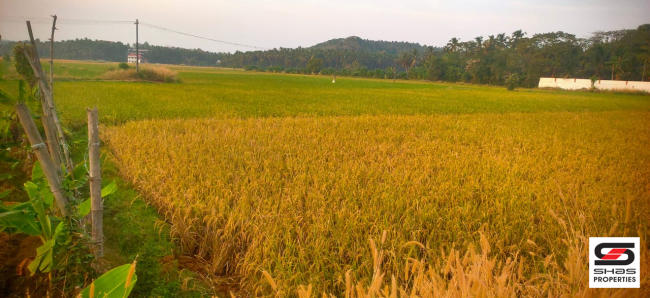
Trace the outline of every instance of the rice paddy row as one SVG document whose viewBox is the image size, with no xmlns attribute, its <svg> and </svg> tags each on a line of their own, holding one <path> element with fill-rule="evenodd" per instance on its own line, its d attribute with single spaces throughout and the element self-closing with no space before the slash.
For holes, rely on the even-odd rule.
<svg viewBox="0 0 650 298">
<path fill-rule="evenodd" d="M 203 272 L 235 284 L 246 295 L 293 296 L 309 292 L 351 297 L 405 295 L 413 292 L 425 297 L 442 295 L 553 296 L 587 293 L 586 236 L 640 236 L 647 242 L 650 197 L 650 112 L 621 112 L 472 114 L 468 115 L 401 115 L 269 118 L 226 118 L 136 121 L 104 128 L 104 138 L 122 173 L 172 225 L 172 234 L 184 252 L 204 261 Z"/>
</svg>

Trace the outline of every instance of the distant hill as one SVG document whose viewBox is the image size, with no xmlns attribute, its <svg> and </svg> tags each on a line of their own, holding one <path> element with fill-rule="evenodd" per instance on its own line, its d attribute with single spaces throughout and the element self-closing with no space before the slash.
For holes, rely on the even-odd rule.
<svg viewBox="0 0 650 298">
<path fill-rule="evenodd" d="M 396 55 L 397 54 L 404 51 L 411 51 L 412 49 L 425 50 L 425 47 L 418 43 L 387 41 L 379 41 L 363 39 L 356 36 L 349 36 L 351 37 L 334 39 L 312 46 L 311 49 L 321 49 L 326 50 L 328 49 L 341 50 L 345 49 L 350 50 L 372 52 L 380 52 L 384 51 L 388 54 Z"/>
</svg>

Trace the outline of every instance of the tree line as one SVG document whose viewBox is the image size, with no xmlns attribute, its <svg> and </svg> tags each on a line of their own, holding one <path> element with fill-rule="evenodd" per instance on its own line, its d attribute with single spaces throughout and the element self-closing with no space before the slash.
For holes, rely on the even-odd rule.
<svg viewBox="0 0 650 298">
<path fill-rule="evenodd" d="M 410 51 L 414 49 L 421 50 L 426 50 L 427 46 L 420 45 L 419 43 L 415 43 L 398 41 L 368 40 L 355 36 L 351 36 L 346 38 L 341 38 L 329 40 L 325 42 L 317 44 L 311 47 L 312 49 L 335 50 L 341 50 L 345 49 L 350 50 L 372 52 L 380 52 L 385 51 L 386 53 L 395 55 L 404 51 Z"/>
<path fill-rule="evenodd" d="M 425 80 L 498 85 L 514 84 L 525 87 L 536 87 L 540 77 L 609 79 L 616 80 L 648 80 L 650 64 L 650 24 L 644 24 L 637 28 L 603 32 L 599 31 L 586 38 L 579 38 L 563 31 L 530 35 L 520 29 L 508 35 L 504 33 L 463 41 L 452 37 L 443 48 L 416 44 L 363 40 L 357 37 L 333 40 L 308 48 L 282 48 L 263 51 L 253 51 L 229 53 L 215 53 L 195 49 L 155 46 L 143 43 L 141 49 L 148 50 L 147 57 L 150 63 L 177 64 L 242 68 L 253 71 L 332 75 L 393 79 Z M 130 44 L 84 39 L 55 42 L 56 59 L 98 60 L 125 62 Z M 42 58 L 49 58 L 49 43 L 37 41 L 37 48 Z M 15 43 L 0 43 L 0 54 L 10 53 Z M 406 46 L 413 46 L 408 50 L 402 50 Z"/>
<path fill-rule="evenodd" d="M 575 78 L 591 78 L 621 80 L 648 80 L 650 64 L 650 24 L 644 24 L 635 29 L 596 32 L 587 38 L 579 38 L 572 34 L 561 32 L 535 34 L 529 37 L 526 32 L 518 30 L 509 35 L 504 33 L 463 41 L 453 37 L 442 49 L 433 47 L 416 48 L 393 55 L 385 51 L 375 52 L 311 48 L 286 49 L 282 48 L 265 51 L 239 52 L 224 55 L 221 65 L 259 71 L 329 75 L 333 74 L 386 79 L 394 78 L 414 80 L 425 80 L 498 85 L 515 84 L 525 87 L 536 87 L 540 77 Z"/>
<path fill-rule="evenodd" d="M 127 62 L 127 54 L 129 49 L 135 46 L 127 43 L 96 40 L 92 40 L 86 38 L 73 40 L 59 41 L 55 42 L 55 59 L 83 60 L 106 61 L 113 62 Z M 218 62 L 224 54 L 204 51 L 200 49 L 188 49 L 173 47 L 167 47 L 151 45 L 146 43 L 138 45 L 141 50 L 147 50 L 146 57 L 150 63 L 173 64 L 182 64 L 196 66 L 216 66 Z M 49 41 L 44 41 L 36 40 L 37 49 L 41 58 L 49 58 L 50 53 L 49 49 L 50 45 Z M 0 44 L 0 55 L 12 54 L 12 49 L 17 45 L 17 42 L 4 42 Z"/>
</svg>

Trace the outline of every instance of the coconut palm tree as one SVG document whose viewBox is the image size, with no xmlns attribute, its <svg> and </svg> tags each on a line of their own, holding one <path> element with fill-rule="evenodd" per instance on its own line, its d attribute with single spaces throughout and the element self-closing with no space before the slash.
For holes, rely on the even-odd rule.
<svg viewBox="0 0 650 298">
<path fill-rule="evenodd" d="M 475 37 L 475 41 L 477 45 L 478 48 L 481 48 L 482 47 L 483 39 L 485 39 L 481 36 L 477 37 Z"/>
<path fill-rule="evenodd" d="M 512 37 L 510 39 L 510 46 L 515 49 L 518 43 L 527 33 L 522 31 L 523 30 L 517 30 L 512 33 Z"/>
<path fill-rule="evenodd" d="M 493 35 L 489 35 L 488 38 L 488 40 L 485 45 L 486 48 L 492 48 L 496 47 L 496 37 Z"/>
<path fill-rule="evenodd" d="M 407 76 L 407 80 L 408 78 L 408 74 L 411 63 L 412 65 L 413 59 L 410 52 L 402 52 L 395 62 L 401 66 L 405 69 Z"/>
<path fill-rule="evenodd" d="M 505 48 L 507 45 L 508 41 L 508 37 L 505 36 L 505 33 L 500 33 L 502 34 L 498 34 L 496 38 L 499 48 Z"/>
<path fill-rule="evenodd" d="M 417 63 L 417 60 L 419 55 L 419 51 L 416 49 L 412 49 L 412 59 L 413 59 L 411 64 L 411 68 L 415 67 Z"/>
<path fill-rule="evenodd" d="M 435 55 L 435 49 L 433 46 L 429 46 L 426 48 L 426 52 L 424 58 L 425 67 L 429 68 L 432 59 Z"/>
<path fill-rule="evenodd" d="M 614 56 L 605 64 L 607 65 L 611 65 L 612 67 L 612 71 L 611 80 L 614 80 L 614 75 L 616 70 L 616 76 L 617 80 L 620 76 L 619 72 L 623 72 L 622 65 L 628 60 L 621 56 Z"/>
<path fill-rule="evenodd" d="M 457 51 L 459 47 L 459 39 L 458 39 L 455 37 L 454 37 L 447 43 L 446 48 L 447 50 L 453 53 Z"/>
<path fill-rule="evenodd" d="M 435 55 L 435 48 L 432 46 L 428 46 L 426 49 L 425 60 L 427 60 Z"/>
</svg>

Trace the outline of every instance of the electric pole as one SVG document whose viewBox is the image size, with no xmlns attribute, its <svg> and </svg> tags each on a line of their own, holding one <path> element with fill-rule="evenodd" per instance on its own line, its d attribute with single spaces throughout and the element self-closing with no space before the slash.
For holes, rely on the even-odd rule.
<svg viewBox="0 0 650 298">
<path fill-rule="evenodd" d="M 140 57 L 139 53 L 138 40 L 138 28 L 139 22 L 137 18 L 135 23 L 136 27 L 136 71 L 139 76 L 139 63 Z"/>
</svg>

